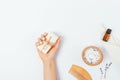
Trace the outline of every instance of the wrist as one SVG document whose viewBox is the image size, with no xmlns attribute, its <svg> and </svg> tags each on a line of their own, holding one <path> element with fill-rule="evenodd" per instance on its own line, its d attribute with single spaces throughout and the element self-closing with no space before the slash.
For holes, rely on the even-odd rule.
<svg viewBox="0 0 120 80">
<path fill-rule="evenodd" d="M 51 59 L 43 61 L 44 66 L 45 65 L 48 64 L 55 63 L 55 60 L 54 59 Z"/>
</svg>

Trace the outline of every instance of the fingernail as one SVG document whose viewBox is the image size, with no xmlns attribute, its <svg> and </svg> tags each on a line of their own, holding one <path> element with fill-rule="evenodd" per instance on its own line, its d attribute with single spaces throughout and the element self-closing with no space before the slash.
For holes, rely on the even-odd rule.
<svg viewBox="0 0 120 80">
<path fill-rule="evenodd" d="M 43 36 L 47 36 L 48 33 L 46 31 L 43 35 Z"/>
<path fill-rule="evenodd" d="M 43 43 L 42 41 L 39 42 L 41 46 Z"/>
<path fill-rule="evenodd" d="M 41 43 L 37 42 L 36 45 L 39 46 L 40 44 Z"/>
<path fill-rule="evenodd" d="M 46 38 L 44 37 L 41 38 L 44 42 Z"/>
</svg>

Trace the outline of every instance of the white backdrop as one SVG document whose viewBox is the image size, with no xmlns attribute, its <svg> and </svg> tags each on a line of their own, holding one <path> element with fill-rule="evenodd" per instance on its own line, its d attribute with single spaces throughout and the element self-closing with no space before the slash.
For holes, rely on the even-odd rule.
<svg viewBox="0 0 120 80">
<path fill-rule="evenodd" d="M 112 28 L 113 32 L 116 36 L 120 36 L 120 1 L 118 0 L 0 0 L 0 80 L 43 80 L 43 66 L 41 61 L 36 51 L 35 46 L 35 41 L 36 43 L 38 37 L 44 32 L 55 32 L 62 36 L 62 42 L 60 50 L 57 57 L 57 63 L 59 80 L 76 80 L 74 77 L 67 73 L 72 64 L 75 64 L 84 67 L 91 75 L 93 79 L 94 80 L 100 80 L 100 73 L 99 69 L 100 67 L 104 67 L 106 63 L 110 62 L 111 60 L 107 53 L 104 53 L 104 59 L 103 63 L 97 66 L 93 67 L 88 66 L 82 61 L 81 57 L 81 53 L 84 47 L 91 45 L 95 45 L 103 48 L 101 43 L 100 45 L 101 35 L 102 31 L 101 30 L 102 24 L 110 25 L 110 28 Z M 118 80 L 118 78 L 120 70 L 115 67 L 117 66 L 113 64 L 108 71 L 107 76 L 107 80 Z"/>
</svg>

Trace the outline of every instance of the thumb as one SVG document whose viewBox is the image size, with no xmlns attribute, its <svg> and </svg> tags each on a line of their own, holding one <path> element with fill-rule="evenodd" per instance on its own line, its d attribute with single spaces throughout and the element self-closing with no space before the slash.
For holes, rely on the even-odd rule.
<svg viewBox="0 0 120 80">
<path fill-rule="evenodd" d="M 60 46 L 61 40 L 61 38 L 59 37 L 55 45 L 50 51 L 50 53 L 52 53 L 56 54 Z"/>
</svg>

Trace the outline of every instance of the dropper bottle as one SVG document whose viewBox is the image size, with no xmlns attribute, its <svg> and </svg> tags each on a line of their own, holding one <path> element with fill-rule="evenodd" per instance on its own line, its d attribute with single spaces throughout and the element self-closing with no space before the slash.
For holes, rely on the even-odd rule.
<svg viewBox="0 0 120 80">
<path fill-rule="evenodd" d="M 110 35 L 112 31 L 111 29 L 107 29 L 105 34 L 103 38 L 103 41 L 108 42 L 108 41 L 110 37 Z"/>
</svg>

